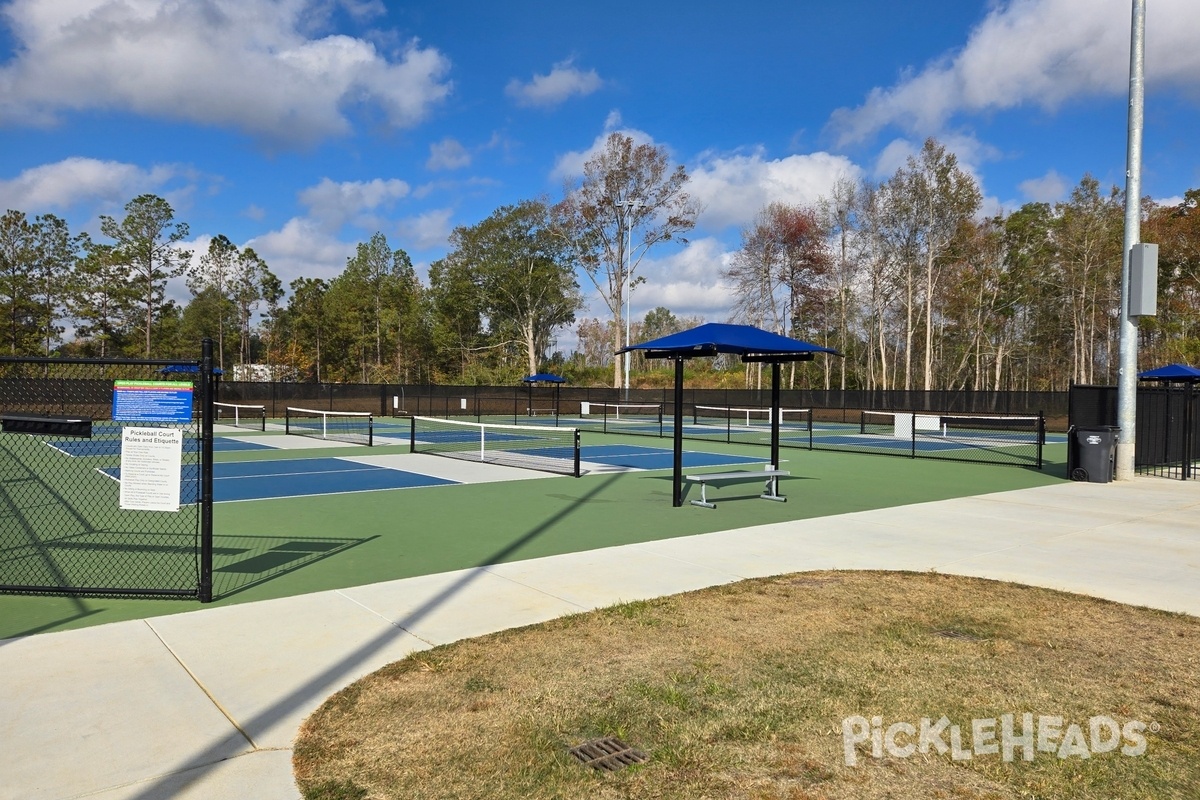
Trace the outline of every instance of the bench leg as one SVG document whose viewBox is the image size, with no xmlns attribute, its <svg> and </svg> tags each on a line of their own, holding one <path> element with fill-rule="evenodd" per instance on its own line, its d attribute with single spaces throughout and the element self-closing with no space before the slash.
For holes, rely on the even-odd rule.
<svg viewBox="0 0 1200 800">
<path fill-rule="evenodd" d="M 700 482 L 701 490 L 701 496 L 700 500 L 694 500 L 690 501 L 692 505 L 695 505 L 712 509 L 715 509 L 715 504 L 708 502 L 706 498 L 706 482 Z"/>
<path fill-rule="evenodd" d="M 764 493 L 760 495 L 760 499 L 766 499 L 781 502 L 786 502 L 786 497 L 778 494 L 777 489 L 778 477 L 772 477 L 766 481 Z"/>
</svg>

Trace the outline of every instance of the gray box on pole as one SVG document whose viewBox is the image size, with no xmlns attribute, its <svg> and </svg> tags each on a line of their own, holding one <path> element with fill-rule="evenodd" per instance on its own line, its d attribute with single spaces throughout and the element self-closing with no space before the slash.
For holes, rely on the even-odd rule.
<svg viewBox="0 0 1200 800">
<path fill-rule="evenodd" d="M 1130 257 L 1129 317 L 1156 316 L 1158 263 L 1158 244 L 1140 243 L 1131 246 Z"/>
</svg>

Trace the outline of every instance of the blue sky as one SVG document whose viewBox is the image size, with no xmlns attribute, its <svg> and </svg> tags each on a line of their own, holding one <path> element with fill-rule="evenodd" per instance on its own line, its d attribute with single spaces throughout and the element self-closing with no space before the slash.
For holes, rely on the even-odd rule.
<svg viewBox="0 0 1200 800">
<path fill-rule="evenodd" d="M 1087 171 L 1109 185 L 1124 186 L 1131 0 L 892 0 L 594 3 L 337 0 L 9 0 L 0 3 L 0 203 L 30 214 L 55 213 L 99 238 L 99 214 L 119 216 L 126 201 L 148 191 L 170 200 L 199 254 L 216 233 L 255 248 L 286 284 L 298 276 L 332 278 L 356 245 L 378 230 L 410 253 L 420 272 L 443 254 L 452 227 L 477 223 L 499 206 L 542 195 L 554 202 L 588 155 L 612 129 L 665 147 L 692 175 L 690 190 L 705 208 L 688 245 L 652 251 L 633 301 L 635 318 L 656 305 L 714 322 L 726 319 L 729 302 L 719 277 L 742 229 L 768 201 L 814 203 L 841 176 L 885 179 L 929 136 L 939 137 L 980 181 L 989 212 L 1064 198 Z M 1144 193 L 1167 203 L 1200 186 L 1200 1 L 1148 1 Z M 584 277 L 592 315 L 605 315 Z"/>
</svg>

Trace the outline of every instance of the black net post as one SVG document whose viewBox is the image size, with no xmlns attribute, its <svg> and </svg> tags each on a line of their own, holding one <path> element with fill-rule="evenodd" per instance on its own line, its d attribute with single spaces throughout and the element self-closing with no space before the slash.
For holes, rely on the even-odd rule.
<svg viewBox="0 0 1200 800">
<path fill-rule="evenodd" d="M 214 386 L 216 379 L 213 369 L 213 341 L 206 337 L 202 342 L 202 357 L 200 367 L 201 400 L 200 519 L 200 571 L 198 591 L 199 599 L 202 603 L 212 602 L 213 548 L 213 442 Z"/>
<path fill-rule="evenodd" d="M 683 430 L 683 402 L 684 358 L 675 357 L 675 375 L 673 421 L 673 507 L 682 507 L 682 472 L 683 450 L 682 446 Z"/>
<path fill-rule="evenodd" d="M 580 436 L 580 432 L 577 428 L 574 433 L 574 472 L 573 477 L 577 478 L 581 476 L 580 455 L 581 447 Z"/>
<path fill-rule="evenodd" d="M 1037 443 L 1036 466 L 1039 471 L 1043 466 L 1043 450 L 1046 439 L 1046 426 L 1045 417 L 1043 411 L 1039 410 L 1038 414 L 1037 429 Z"/>
</svg>

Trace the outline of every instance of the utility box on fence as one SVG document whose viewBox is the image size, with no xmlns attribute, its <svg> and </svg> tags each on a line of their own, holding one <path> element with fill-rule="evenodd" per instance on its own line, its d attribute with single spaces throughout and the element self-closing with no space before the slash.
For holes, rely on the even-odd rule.
<svg viewBox="0 0 1200 800">
<path fill-rule="evenodd" d="M 1109 483 L 1114 477 L 1115 449 L 1119 428 L 1112 426 L 1097 426 L 1095 427 L 1073 427 L 1069 446 L 1070 450 L 1069 457 L 1070 476 L 1071 480 L 1101 483 Z"/>
</svg>

